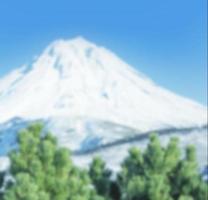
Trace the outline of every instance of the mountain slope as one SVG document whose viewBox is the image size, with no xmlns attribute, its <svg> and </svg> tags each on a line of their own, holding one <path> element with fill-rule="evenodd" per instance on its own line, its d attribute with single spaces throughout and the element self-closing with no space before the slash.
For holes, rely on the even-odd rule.
<svg viewBox="0 0 208 200">
<path fill-rule="evenodd" d="M 72 40 L 59 40 L 54 42 L 46 48 L 42 54 L 30 66 L 25 66 L 12 72 L 4 78 L 0 80 L 0 123 L 6 122 L 16 117 L 26 120 L 31 120 L 42 119 L 46 121 L 49 128 L 59 133 L 58 137 L 65 145 L 75 149 L 80 147 L 84 142 L 90 140 L 89 145 L 95 144 L 113 139 L 125 137 L 126 131 L 125 127 L 136 130 L 139 132 L 172 127 L 180 128 L 184 127 L 201 126 L 206 124 L 206 108 L 197 103 L 185 98 L 179 96 L 157 85 L 152 81 L 134 69 L 108 50 L 79 37 Z M 113 127 L 113 123 L 118 131 L 118 132 L 105 131 L 106 127 Z"/>
</svg>

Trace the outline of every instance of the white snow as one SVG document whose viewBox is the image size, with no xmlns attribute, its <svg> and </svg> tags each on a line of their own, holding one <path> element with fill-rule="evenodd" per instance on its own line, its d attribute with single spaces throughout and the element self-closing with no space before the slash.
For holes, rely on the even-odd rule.
<svg viewBox="0 0 208 200">
<path fill-rule="evenodd" d="M 149 141 L 148 139 L 143 139 L 145 140 L 137 141 L 120 145 L 113 146 L 106 149 L 85 155 L 78 156 L 74 156 L 72 157 L 75 164 L 80 167 L 88 167 L 94 156 L 98 156 L 100 157 L 104 160 L 107 165 L 107 167 L 111 169 L 116 172 L 120 170 L 120 168 L 121 164 L 128 155 L 128 150 L 132 147 L 136 147 L 143 151 L 146 147 Z M 159 138 L 161 142 L 162 146 L 166 146 L 168 143 L 171 137 L 175 137 L 179 138 L 179 145 L 181 148 L 181 152 L 183 156 L 185 152 L 184 153 L 185 148 L 189 145 L 194 145 L 196 149 L 198 165 L 200 169 L 203 169 L 208 163 L 208 154 L 207 150 L 208 146 L 207 141 L 207 129 L 205 130 L 198 130 L 192 131 L 189 133 L 183 133 L 183 132 L 179 134 L 174 133 L 166 135 L 160 136 Z"/>
<path fill-rule="evenodd" d="M 42 119 L 49 120 L 48 126 L 53 128 L 56 132 L 59 139 L 64 145 L 76 149 L 82 142 L 88 138 L 100 138 L 99 126 L 92 134 L 84 130 L 89 129 L 89 120 L 92 125 L 94 121 L 107 122 L 132 128 L 139 132 L 170 127 L 179 127 L 201 126 L 207 123 L 206 112 L 206 108 L 198 103 L 177 95 L 157 85 L 151 80 L 130 66 L 113 53 L 105 48 L 96 45 L 80 37 L 70 40 L 58 40 L 49 45 L 37 59 L 28 66 L 15 70 L 0 80 L 0 123 L 6 122 L 15 117 L 19 117 L 27 120 Z M 101 133 L 103 141 L 113 138 L 112 132 Z M 72 126 L 76 134 L 72 134 L 68 131 Z M 98 134 L 94 135 L 97 129 Z"/>
<path fill-rule="evenodd" d="M 10 161 L 8 157 L 0 157 L 0 172 L 5 171 L 7 168 L 8 170 L 8 168 L 10 165 Z"/>
</svg>

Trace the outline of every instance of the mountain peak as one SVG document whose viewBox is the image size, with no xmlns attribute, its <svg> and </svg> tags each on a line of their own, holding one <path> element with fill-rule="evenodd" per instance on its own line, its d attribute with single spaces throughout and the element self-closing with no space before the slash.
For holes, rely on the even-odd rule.
<svg viewBox="0 0 208 200">
<path fill-rule="evenodd" d="M 80 36 L 72 39 L 67 40 L 65 39 L 59 39 L 54 41 L 50 44 L 46 48 L 43 52 L 36 60 L 33 64 L 33 68 L 37 70 L 38 71 L 44 71 L 48 69 L 56 69 L 64 76 L 69 73 L 69 68 L 82 68 L 88 65 L 90 68 L 93 61 L 94 62 L 95 60 L 99 60 L 98 55 L 100 50 L 105 48 L 101 48 L 97 46 L 93 43 Z M 88 63 L 91 62 L 91 64 Z"/>
<path fill-rule="evenodd" d="M 116 55 L 107 49 L 96 45 L 81 37 L 78 37 L 71 40 L 58 40 L 50 44 L 45 50 L 34 62 L 27 66 L 16 70 L 4 78 L 0 80 L 0 147 L 0 155 L 16 145 L 16 133 L 18 129 L 25 127 L 26 124 L 39 119 L 43 121 L 48 129 L 56 134 L 60 144 L 73 150 L 82 150 L 91 149 L 102 144 L 130 137 L 141 132 L 164 129 L 165 128 L 174 128 L 202 126 L 207 123 L 206 108 L 192 101 L 177 95 L 157 85 L 123 61 Z"/>
<path fill-rule="evenodd" d="M 57 40 L 49 45 L 45 50 L 31 66 L 30 70 L 20 75 L 15 74 L 15 78 L 8 78 L 0 82 L 0 113 L 4 113 L 0 116 L 0 122 L 8 120 L 17 116 L 28 119 L 50 118 L 55 116 L 67 116 L 70 118 L 86 118 L 103 120 L 135 128 L 139 130 L 149 130 L 149 128 L 166 127 L 172 126 L 177 127 L 182 125 L 186 126 L 196 124 L 201 125 L 206 121 L 205 112 L 205 108 L 198 104 L 187 99 L 178 96 L 156 85 L 147 78 L 139 73 L 113 53 L 88 41 L 82 37 L 77 37 L 70 40 Z"/>
<path fill-rule="evenodd" d="M 63 39 L 60 39 L 53 42 L 46 48 L 46 52 L 52 52 L 56 51 L 65 50 L 65 51 L 71 49 L 79 51 L 81 50 L 85 50 L 89 48 L 95 48 L 96 46 L 95 44 L 91 42 L 80 36 L 79 36 L 72 39 L 67 40 Z"/>
</svg>

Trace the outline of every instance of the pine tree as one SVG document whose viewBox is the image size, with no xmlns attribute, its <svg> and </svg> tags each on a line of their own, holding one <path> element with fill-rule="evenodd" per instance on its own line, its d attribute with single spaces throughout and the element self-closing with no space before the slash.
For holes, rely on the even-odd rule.
<svg viewBox="0 0 208 200">
<path fill-rule="evenodd" d="M 35 124 L 20 132 L 18 140 L 19 144 L 18 150 L 13 151 L 9 154 L 11 161 L 11 167 L 10 172 L 15 181 L 11 186 L 7 187 L 3 197 L 4 200 L 204 200 L 207 198 L 208 184 L 203 181 L 199 174 L 197 164 L 195 148 L 189 145 L 186 149 L 185 157 L 181 159 L 181 154 L 179 146 L 178 139 L 172 138 L 166 147 L 162 147 L 156 134 L 151 135 L 149 144 L 143 152 L 134 147 L 129 150 L 129 153 L 122 163 L 120 172 L 117 175 L 116 180 L 112 180 L 112 173 L 106 166 L 105 162 L 98 157 L 94 158 L 87 171 L 77 167 L 72 163 L 68 149 L 58 147 L 56 139 L 49 133 L 44 133 L 43 125 Z M 2 183 L 4 174 L 0 174 L 0 186 Z"/>
<path fill-rule="evenodd" d="M 142 153 L 137 148 L 133 147 L 131 148 L 130 148 L 128 153 L 129 153 L 127 158 L 123 161 L 121 171 L 118 175 L 118 184 L 120 188 L 122 199 L 126 199 L 128 196 L 128 199 L 131 199 L 131 196 L 134 200 L 134 196 L 142 196 L 142 193 L 141 195 L 132 191 L 132 190 L 139 191 L 141 190 L 135 187 L 139 185 L 139 183 L 137 182 L 141 181 L 140 177 L 138 176 L 143 176 L 144 174 L 144 163 Z M 131 179 L 137 176 L 137 179 Z"/>
<path fill-rule="evenodd" d="M 164 169 L 167 174 L 168 172 L 170 177 L 172 175 L 171 173 L 175 168 L 180 160 L 181 153 L 180 151 L 179 142 L 178 138 L 171 138 L 168 145 L 167 146 L 166 150 L 165 148 L 164 163 Z"/>
<path fill-rule="evenodd" d="M 198 173 L 197 160 L 196 162 L 195 148 L 192 146 L 190 146 L 186 148 L 186 157 L 178 163 L 177 167 L 175 169 L 174 174 L 171 178 L 172 190 L 172 194 L 174 198 L 178 198 L 182 195 L 187 196 L 192 196 L 193 191 L 197 188 L 200 182 L 200 178 Z"/>
<path fill-rule="evenodd" d="M 26 129 L 20 132 L 18 140 L 19 142 L 19 149 L 10 153 L 11 165 L 11 173 L 15 180 L 14 185 L 6 190 L 4 197 L 4 200 L 79 200 L 95 200 L 102 199 L 96 193 L 96 191 L 92 188 L 90 179 L 87 173 L 79 169 L 72 164 L 69 151 L 64 148 L 58 148 L 55 138 L 50 134 L 45 134 L 43 131 L 43 126 L 39 124 L 33 124 Z"/>
<path fill-rule="evenodd" d="M 170 200 L 172 199 L 170 195 L 170 186 L 168 180 L 167 182 L 167 177 L 163 174 L 155 174 L 151 175 L 147 180 L 147 194 L 148 198 L 146 199 L 153 200 Z"/>
<path fill-rule="evenodd" d="M 95 187 L 99 195 L 101 195 L 107 198 L 109 198 L 110 194 L 110 190 L 111 182 L 110 177 L 111 179 L 111 172 L 110 170 L 106 168 L 104 161 L 99 157 L 95 157 L 90 165 L 89 170 L 89 174 L 93 184 Z"/>
<path fill-rule="evenodd" d="M 145 173 L 149 175 L 156 174 L 154 173 L 158 174 L 165 173 L 164 164 L 164 162 L 165 152 L 160 143 L 159 139 L 156 134 L 152 134 L 150 137 L 150 140 L 146 150 L 145 149 L 144 156 L 144 163 Z"/>
<path fill-rule="evenodd" d="M 49 200 L 49 194 L 39 189 L 37 185 L 32 178 L 28 173 L 18 173 L 16 177 L 16 182 L 14 186 L 11 189 L 7 190 L 4 196 L 4 200 L 43 200 Z"/>
<path fill-rule="evenodd" d="M 138 149 L 134 148 L 130 149 L 127 157 L 122 164 L 121 172 L 117 175 L 117 182 L 120 188 L 121 200 L 168 200 L 187 200 L 191 199 L 198 200 L 206 199 L 207 195 L 207 184 L 203 181 L 199 175 L 197 163 L 196 158 L 195 148 L 192 146 L 188 146 L 186 150 L 186 154 L 185 158 L 181 159 L 181 154 L 177 138 L 172 138 L 166 147 L 162 147 L 157 136 L 154 134 L 150 136 L 150 141 L 146 149 L 142 154 Z"/>
<path fill-rule="evenodd" d="M 128 183 L 127 186 L 125 193 L 123 193 L 122 198 L 125 199 L 133 200 L 140 199 L 147 199 L 147 184 L 145 178 L 141 176 L 136 176 L 132 178 L 131 178 Z"/>
</svg>

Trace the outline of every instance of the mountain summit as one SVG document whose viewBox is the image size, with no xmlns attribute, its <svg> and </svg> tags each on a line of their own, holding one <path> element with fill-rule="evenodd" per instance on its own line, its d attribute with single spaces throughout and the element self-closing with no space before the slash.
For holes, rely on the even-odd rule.
<svg viewBox="0 0 208 200">
<path fill-rule="evenodd" d="M 108 137 L 114 137 L 114 133 L 105 132 L 106 127 L 113 127 L 119 132 L 115 137 L 126 137 L 123 131 L 121 135 L 118 129 L 131 129 L 140 132 L 171 127 L 175 128 L 197 126 L 201 126 L 206 124 L 206 108 L 195 102 L 175 94 L 157 85 L 151 80 L 127 64 L 110 51 L 103 47 L 98 46 L 80 37 L 70 40 L 58 40 L 49 45 L 37 59 L 29 65 L 17 69 L 1 79 L 0 80 L 0 123 L 5 123 L 16 117 L 26 120 L 31 120 L 42 119 L 48 122 L 48 126 L 53 128 L 53 130 L 59 130 L 61 140 L 67 144 L 67 137 L 71 141 L 69 146 L 76 147 L 86 142 L 90 137 L 95 143 L 95 139 L 104 140 Z"/>
</svg>

